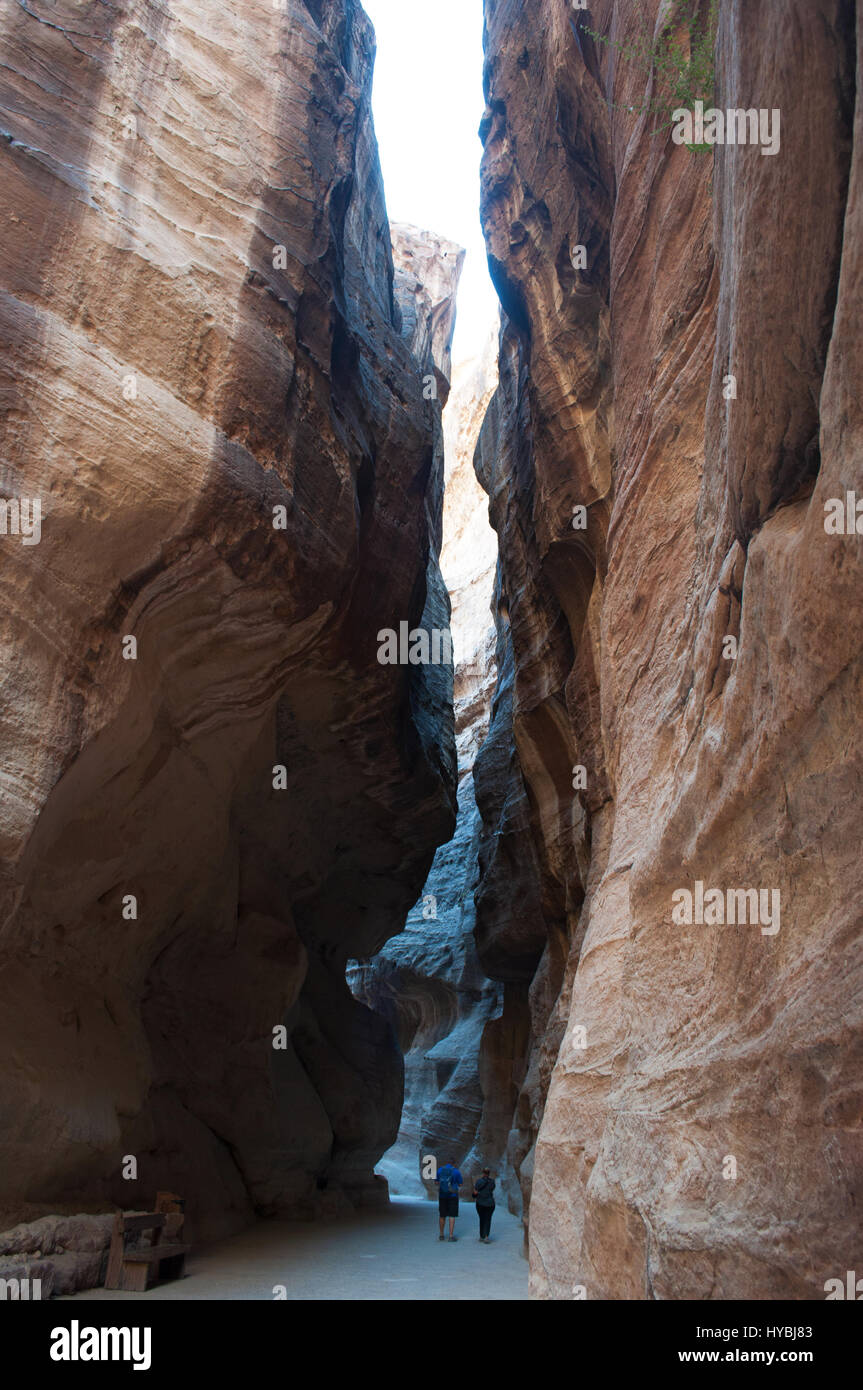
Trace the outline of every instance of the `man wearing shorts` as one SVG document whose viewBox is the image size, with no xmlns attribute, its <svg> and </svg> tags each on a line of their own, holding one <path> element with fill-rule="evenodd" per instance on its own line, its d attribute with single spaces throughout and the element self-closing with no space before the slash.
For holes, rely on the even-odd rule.
<svg viewBox="0 0 863 1390">
<path fill-rule="evenodd" d="M 463 1182 L 462 1174 L 451 1160 L 438 1171 L 436 1179 L 439 1189 L 439 1241 L 445 1241 L 444 1231 L 445 1221 L 449 1217 L 449 1240 L 456 1242 L 457 1238 L 454 1234 L 454 1223 L 458 1213 L 458 1200 L 459 1188 Z"/>
</svg>

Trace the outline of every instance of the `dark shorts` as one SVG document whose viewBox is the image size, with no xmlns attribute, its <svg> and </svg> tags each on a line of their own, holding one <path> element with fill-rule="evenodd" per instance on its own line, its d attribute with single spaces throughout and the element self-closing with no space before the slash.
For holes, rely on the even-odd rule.
<svg viewBox="0 0 863 1390">
<path fill-rule="evenodd" d="M 439 1217 L 450 1217 L 454 1218 L 458 1216 L 458 1210 L 459 1200 L 457 1194 L 439 1194 Z"/>
</svg>

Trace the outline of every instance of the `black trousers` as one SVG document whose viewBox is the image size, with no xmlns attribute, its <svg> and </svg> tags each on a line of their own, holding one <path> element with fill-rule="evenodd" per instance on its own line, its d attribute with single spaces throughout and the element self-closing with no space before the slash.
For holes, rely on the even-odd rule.
<svg viewBox="0 0 863 1390">
<path fill-rule="evenodd" d="M 480 1238 L 485 1238 L 489 1236 L 492 1216 L 494 1210 L 494 1206 L 481 1206 L 477 1204 L 476 1208 L 479 1220 L 479 1228 Z"/>
</svg>

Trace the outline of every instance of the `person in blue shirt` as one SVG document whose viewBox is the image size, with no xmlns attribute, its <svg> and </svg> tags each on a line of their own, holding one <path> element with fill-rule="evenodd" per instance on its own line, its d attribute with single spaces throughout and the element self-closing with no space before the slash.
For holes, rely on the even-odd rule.
<svg viewBox="0 0 863 1390">
<path fill-rule="evenodd" d="M 439 1169 L 435 1180 L 438 1184 L 439 1194 L 439 1241 L 445 1241 L 444 1231 L 445 1221 L 449 1218 L 449 1241 L 457 1241 L 454 1232 L 454 1224 L 458 1214 L 458 1205 L 459 1189 L 463 1182 L 462 1174 L 451 1160 Z"/>
</svg>

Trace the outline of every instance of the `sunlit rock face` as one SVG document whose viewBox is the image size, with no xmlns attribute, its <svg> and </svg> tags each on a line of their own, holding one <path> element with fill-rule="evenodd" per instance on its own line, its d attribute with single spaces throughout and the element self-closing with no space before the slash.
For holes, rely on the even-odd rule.
<svg viewBox="0 0 863 1390">
<path fill-rule="evenodd" d="M 2 535 L 2 765 L 0 1226 L 47 1212 L 150 1206 L 159 1187 L 184 1194 L 194 1234 L 228 1231 L 258 1212 L 316 1213 L 386 1194 L 372 1167 L 396 1136 L 402 1091 L 402 1059 L 390 1027 L 350 996 L 345 959 L 375 951 L 402 923 L 455 819 L 455 758 L 448 674 L 378 663 L 378 630 L 448 616 L 438 569 L 442 497 L 440 400 L 423 396 L 423 377 L 445 377 L 459 259 L 429 248 L 414 279 L 432 271 L 433 294 L 399 300 L 369 104 L 374 36 L 359 3 L 172 0 L 163 6 L 57 2 L 47 23 L 19 4 L 0 13 L 3 223 L 0 390 L 4 408 L 4 494 L 43 500 L 40 543 Z"/>
<path fill-rule="evenodd" d="M 423 362 L 430 360 L 437 373 L 435 385 L 424 382 L 424 394 L 436 393 L 446 405 L 452 374 L 451 342 L 453 331 L 453 284 L 457 282 L 464 264 L 465 252 L 463 248 L 431 231 L 402 223 L 393 223 L 391 229 L 396 295 L 402 311 L 402 334 L 410 344 L 413 355 Z"/>
<path fill-rule="evenodd" d="M 456 735 L 458 754 L 458 813 L 454 838 L 438 850 L 420 898 L 407 917 L 404 932 L 390 939 L 376 958 L 349 968 L 349 980 L 356 995 L 391 1022 L 405 1056 L 405 1099 L 398 1140 L 378 1166 L 394 1192 L 415 1195 L 436 1192 L 433 1180 L 423 1181 L 422 1158 L 456 1159 L 466 1173 L 478 1176 L 482 1166 L 504 1162 L 512 1101 L 508 1076 L 502 1080 L 487 1054 L 502 1006 L 502 986 L 488 979 L 479 964 L 473 937 L 475 918 L 473 897 L 478 875 L 479 825 L 472 770 L 478 749 L 486 735 L 495 673 L 493 620 L 490 610 L 497 544 L 488 523 L 488 502 L 475 477 L 472 462 L 477 435 L 496 384 L 496 336 L 492 334 L 483 352 L 456 366 L 444 419 L 446 479 L 441 570 L 452 601 Z"/>
<path fill-rule="evenodd" d="M 538 0 L 487 0 L 482 212 L 492 268 L 505 310 L 498 388 L 476 459 L 502 549 L 498 587 L 498 679 L 491 730 L 474 772 L 483 825 L 476 936 L 481 964 L 495 979 L 512 970 L 511 994 L 528 1036 L 528 1068 L 516 1111 L 511 1150 L 529 1205 L 532 1294 L 552 1298 L 823 1298 L 825 1281 L 855 1266 L 863 1172 L 860 1120 L 861 951 L 860 796 L 860 536 L 825 530 L 825 503 L 863 490 L 860 392 L 861 129 L 853 10 L 835 0 L 720 5 L 715 105 L 781 110 L 781 151 L 726 145 L 700 155 L 653 131 L 645 71 L 587 33 L 588 27 L 628 45 L 659 19 L 660 4 L 597 0 L 586 15 Z M 723 923 L 673 920 L 674 896 L 699 882 L 726 895 L 751 888 L 780 894 L 781 919 Z"/>
</svg>

